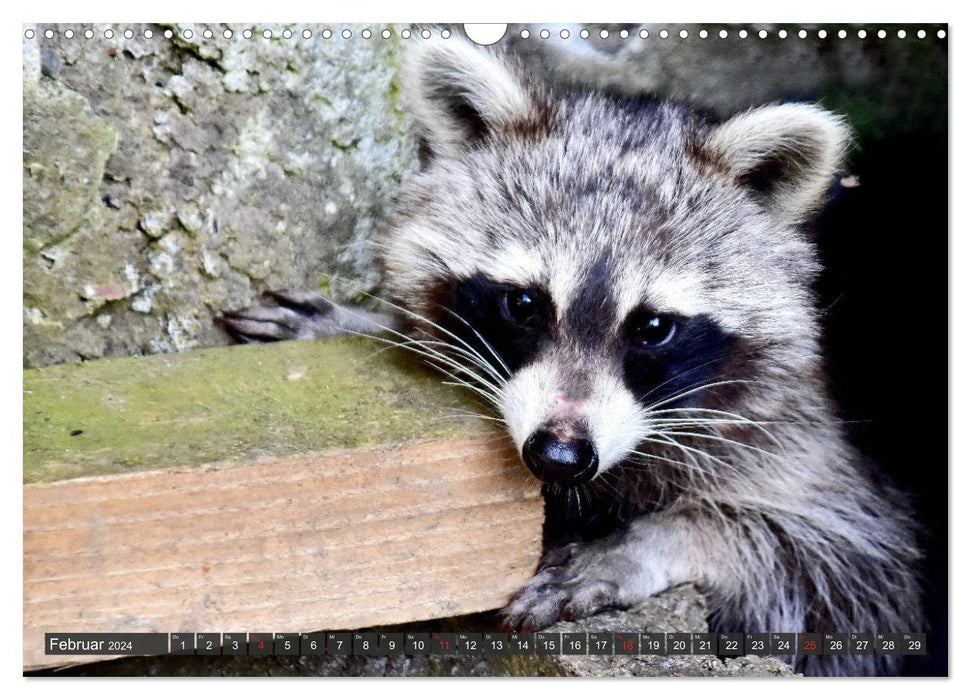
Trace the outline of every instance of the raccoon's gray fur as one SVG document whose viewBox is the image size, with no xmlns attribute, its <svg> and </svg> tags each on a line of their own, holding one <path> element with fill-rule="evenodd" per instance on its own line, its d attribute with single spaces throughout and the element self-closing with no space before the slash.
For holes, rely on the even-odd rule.
<svg viewBox="0 0 971 700">
<path fill-rule="evenodd" d="M 839 168 L 850 134 L 840 118 L 812 105 L 792 104 L 763 107 L 715 124 L 679 105 L 578 91 L 557 96 L 532 83 L 512 59 L 454 40 L 422 42 L 410 57 L 403 82 L 424 141 L 422 170 L 404 185 L 394 219 L 379 242 L 387 290 L 421 349 L 495 405 L 528 467 L 544 480 L 549 510 L 560 514 L 562 527 L 532 580 L 508 605 L 503 616 L 512 629 L 540 629 L 560 619 L 583 617 L 610 606 L 628 606 L 678 583 L 694 581 L 705 591 L 715 630 L 747 632 L 913 632 L 921 629 L 914 525 L 903 497 L 876 477 L 846 439 L 825 387 L 818 313 L 811 289 L 821 265 L 803 225 L 823 199 Z M 282 293 L 276 308 L 242 312 L 224 321 L 231 331 L 248 339 L 327 335 L 348 323 L 346 313 L 315 294 Z M 799 656 L 796 669 L 816 676 L 896 673 L 899 656 Z M 371 316 L 357 327 L 375 330 L 391 321 Z"/>
</svg>

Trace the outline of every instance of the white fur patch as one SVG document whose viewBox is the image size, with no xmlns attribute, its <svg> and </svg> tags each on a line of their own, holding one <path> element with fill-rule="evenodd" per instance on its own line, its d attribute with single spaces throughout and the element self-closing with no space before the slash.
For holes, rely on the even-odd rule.
<svg viewBox="0 0 971 700">
<path fill-rule="evenodd" d="M 554 364 L 547 359 L 535 362 L 521 369 L 503 386 L 500 405 L 510 433 L 520 453 L 527 438 L 546 421 L 554 409 L 555 403 L 555 396 L 559 389 Z"/>
<path fill-rule="evenodd" d="M 508 242 L 494 256 L 492 265 L 488 268 L 490 276 L 495 280 L 523 287 L 527 287 L 541 282 L 545 279 L 547 270 L 544 261 L 532 251 L 517 242 Z"/>
<path fill-rule="evenodd" d="M 592 391 L 586 406 L 587 420 L 595 447 L 598 453 L 599 463 L 598 473 L 601 473 L 621 461 L 636 449 L 647 433 L 647 429 L 641 408 L 633 395 L 619 378 L 602 371 L 595 374 Z"/>
<path fill-rule="evenodd" d="M 704 297 L 705 283 L 698 271 L 682 268 L 673 268 L 663 265 L 644 266 L 639 264 L 627 266 L 617 271 L 614 284 L 614 293 L 617 306 L 617 324 L 622 323 L 633 309 L 641 304 L 649 304 L 656 312 L 678 314 L 689 317 L 711 312 L 711 304 Z"/>
<path fill-rule="evenodd" d="M 548 278 L 549 292 L 557 313 L 558 318 L 562 318 L 564 313 L 571 305 L 579 289 L 585 268 L 583 257 L 580 253 L 569 248 L 563 248 L 547 254 L 545 263 L 548 268 Z"/>
<path fill-rule="evenodd" d="M 605 471 L 624 459 L 640 442 L 646 434 L 647 429 L 640 406 L 621 380 L 604 371 L 593 370 L 592 386 L 589 396 L 574 397 L 570 413 L 572 418 L 586 424 L 599 459 L 598 473 Z M 555 362 L 548 357 L 523 368 L 502 388 L 501 408 L 511 436 L 520 451 L 530 435 L 546 423 L 557 420 L 560 403 L 557 399 L 558 395 L 569 392 L 569 387 L 562 386 Z"/>
</svg>

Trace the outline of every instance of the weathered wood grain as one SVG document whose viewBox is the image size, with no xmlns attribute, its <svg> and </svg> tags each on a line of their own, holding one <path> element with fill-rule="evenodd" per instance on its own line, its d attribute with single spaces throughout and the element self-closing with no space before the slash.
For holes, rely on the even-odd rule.
<svg viewBox="0 0 971 700">
<path fill-rule="evenodd" d="M 463 401 L 447 391 L 440 406 L 420 383 L 429 379 L 380 364 L 376 389 L 366 369 L 353 369 L 374 352 L 373 346 L 347 343 L 317 347 L 351 364 L 351 377 L 320 406 L 318 450 L 286 432 L 291 409 L 263 410 L 295 392 L 318 393 L 331 365 L 314 357 L 314 343 L 284 345 L 282 359 L 269 348 L 207 350 L 202 357 L 142 358 L 36 371 L 25 383 L 25 452 L 34 454 L 27 479 L 38 482 L 62 475 L 99 474 L 24 485 L 24 669 L 104 659 L 43 655 L 43 632 L 294 632 L 385 625 L 499 608 L 529 577 L 539 556 L 543 511 L 538 485 L 524 470 L 506 436 L 483 424 L 448 418 Z M 246 357 L 220 379 L 221 398 L 208 397 L 200 418 L 214 430 L 226 421 L 217 408 L 224 401 L 261 413 L 259 434 L 227 443 L 212 435 L 220 450 L 203 449 L 205 459 L 184 461 L 186 446 L 166 447 L 190 433 L 192 442 L 206 440 L 192 421 L 157 432 L 152 427 L 161 415 L 179 422 L 180 407 L 193 405 L 191 376 L 206 376 L 205 363 L 222 364 Z M 72 453 L 32 443 L 45 433 L 72 426 L 79 419 L 89 440 Z M 123 409 L 128 433 L 98 444 L 95 437 Z M 337 447 L 326 434 L 330 416 L 342 422 Z M 146 454 L 129 474 L 120 454 Z M 269 365 L 268 375 L 253 381 L 246 373 Z M 60 395 L 73 403 L 51 410 Z M 371 411 L 382 396 L 386 406 Z M 375 426 L 378 416 L 392 424 Z M 421 427 L 434 419 L 434 430 Z"/>
</svg>

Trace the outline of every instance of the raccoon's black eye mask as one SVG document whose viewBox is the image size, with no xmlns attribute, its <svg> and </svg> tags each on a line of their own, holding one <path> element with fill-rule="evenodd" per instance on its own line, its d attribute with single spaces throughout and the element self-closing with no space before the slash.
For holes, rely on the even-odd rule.
<svg viewBox="0 0 971 700">
<path fill-rule="evenodd" d="M 502 374 L 506 371 L 492 355 L 493 350 L 512 373 L 532 361 L 543 347 L 551 341 L 554 331 L 555 308 L 549 294 L 540 288 L 524 288 L 494 281 L 483 275 L 477 275 L 466 279 L 443 282 L 439 288 L 440 305 L 443 310 L 442 317 L 435 320 L 471 345 Z"/>
<path fill-rule="evenodd" d="M 688 317 L 658 313 L 647 307 L 638 307 L 629 314 L 622 327 L 624 346 L 622 353 L 624 382 L 641 404 L 648 407 L 661 403 L 665 409 L 685 405 L 697 405 L 711 398 L 710 392 L 701 387 L 710 386 L 718 393 L 728 395 L 733 389 L 723 381 L 735 378 L 735 373 L 756 357 L 740 337 L 726 331 L 713 319 L 705 315 Z"/>
<path fill-rule="evenodd" d="M 439 288 L 441 315 L 436 321 L 473 347 L 501 373 L 513 373 L 533 360 L 561 336 L 572 337 L 589 346 L 592 353 L 616 358 L 627 388 L 646 405 L 686 391 L 683 403 L 694 404 L 701 401 L 703 393 L 695 388 L 720 379 L 727 360 L 739 365 L 740 339 L 722 329 L 716 321 L 705 315 L 689 317 L 659 312 L 646 305 L 634 308 L 618 329 L 612 315 L 597 303 L 598 314 L 579 314 L 567 309 L 563 328 L 556 328 L 557 311 L 549 294 L 541 288 L 516 286 L 495 281 L 482 274 L 463 279 L 443 281 Z"/>
</svg>

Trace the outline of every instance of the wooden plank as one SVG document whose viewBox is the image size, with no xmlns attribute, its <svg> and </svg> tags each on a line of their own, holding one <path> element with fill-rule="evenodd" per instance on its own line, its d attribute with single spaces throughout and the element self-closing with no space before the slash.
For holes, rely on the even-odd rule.
<svg viewBox="0 0 971 700">
<path fill-rule="evenodd" d="M 108 360 L 27 370 L 24 374 L 24 482 L 31 483 L 98 474 L 127 473 L 242 458 L 297 454 L 334 448 L 388 444 L 398 441 L 488 432 L 483 421 L 461 420 L 460 415 L 483 412 L 470 393 L 442 384 L 442 376 L 426 370 L 407 353 L 362 338 L 340 337 L 321 341 L 304 341 L 204 349 L 178 354 Z"/>
<path fill-rule="evenodd" d="M 293 632 L 384 625 L 499 608 L 529 577 L 538 559 L 543 515 L 539 486 L 520 464 L 507 436 L 472 415 L 483 412 L 470 398 L 378 342 L 339 337 L 326 341 L 208 349 L 175 355 L 120 359 L 25 371 L 24 380 L 24 665 L 26 669 L 91 661 L 97 657 L 43 656 L 43 632 L 223 632 L 234 631 Z"/>
<path fill-rule="evenodd" d="M 527 580 L 539 556 L 542 506 L 536 483 L 527 476 L 502 435 L 473 436 L 368 449 L 343 450 L 247 463 L 85 478 L 24 487 L 24 669 L 93 660 L 97 657 L 43 656 L 43 633 L 55 631 L 257 631 L 288 632 L 353 628 L 456 615 L 500 607 Z"/>
</svg>

